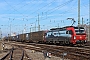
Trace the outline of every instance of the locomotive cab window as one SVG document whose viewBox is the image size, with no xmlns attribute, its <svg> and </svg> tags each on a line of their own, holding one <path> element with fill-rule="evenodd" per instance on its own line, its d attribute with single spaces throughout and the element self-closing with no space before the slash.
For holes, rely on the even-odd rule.
<svg viewBox="0 0 90 60">
<path fill-rule="evenodd" d="M 72 34 L 72 32 L 73 31 L 70 30 L 66 31 L 66 34 Z"/>
<path fill-rule="evenodd" d="M 75 27 L 75 30 L 76 34 L 84 34 L 85 33 L 85 29 L 82 27 Z"/>
<path fill-rule="evenodd" d="M 73 34 L 71 29 L 70 31 L 69 29 L 69 34 Z"/>
</svg>

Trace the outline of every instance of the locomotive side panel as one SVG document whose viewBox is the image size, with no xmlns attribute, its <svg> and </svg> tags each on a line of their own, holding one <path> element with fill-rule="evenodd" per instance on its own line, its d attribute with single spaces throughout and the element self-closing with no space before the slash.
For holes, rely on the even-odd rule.
<svg viewBox="0 0 90 60">
<path fill-rule="evenodd" d="M 52 30 L 48 32 L 46 38 L 47 43 L 56 43 L 65 44 L 69 44 L 71 39 L 71 33 L 70 35 L 69 31 L 65 30 Z"/>
</svg>

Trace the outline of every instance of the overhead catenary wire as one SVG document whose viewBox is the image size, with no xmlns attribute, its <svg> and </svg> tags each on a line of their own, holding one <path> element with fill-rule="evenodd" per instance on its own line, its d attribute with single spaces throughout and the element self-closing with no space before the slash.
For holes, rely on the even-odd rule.
<svg viewBox="0 0 90 60">
<path fill-rule="evenodd" d="M 62 6 L 63 6 L 63 5 L 62 4 Z M 36 17 L 36 16 L 35 15 L 35 17 Z"/>
<path fill-rule="evenodd" d="M 68 2 L 69 2 L 69 1 L 68 0 Z M 62 4 L 62 6 L 63 6 L 63 5 Z M 57 7 L 58 7 L 58 6 L 57 5 Z"/>
<path fill-rule="evenodd" d="M 85 4 L 85 2 L 80 1 L 82 2 L 81 5 L 81 12 L 83 11 L 84 10 L 85 11 L 85 9 L 87 13 L 88 11 L 88 13 L 85 14 L 85 13 L 86 12 L 81 13 L 81 14 L 82 17 L 83 15 L 84 19 L 87 19 L 89 16 L 89 10 L 86 9 L 90 9 L 89 8 L 89 4 Z M 90 0 L 88 0 L 88 1 L 89 1 Z M 86 16 L 87 16 L 87 17 L 86 18 Z"/>
<path fill-rule="evenodd" d="M 19 12 L 17 11 L 19 10 L 16 10 L 13 6 L 12 8 L 12 4 L 11 6 L 6 0 L 4 0 L 13 10 L 21 14 L 23 16 L 25 15 Z"/>
<path fill-rule="evenodd" d="M 26 17 L 27 17 L 27 16 L 20 12 L 16 9 L 14 9 L 16 8 L 11 5 L 5 0 L 4 0 L 7 4 L 8 5 L 11 7 L 12 10 L 13 8 L 14 12 L 18 12 L 17 13 L 22 15 L 20 16 Z M 25 6 L 29 4 L 27 4 L 23 5 L 23 6 L 18 9 L 20 9 Z M 9 16 L 8 18 L 10 18 Z M 33 1 L 32 0 L 32 2 L 33 2 Z M 11 14 L 11 13 L 10 12 L 10 14 Z"/>
<path fill-rule="evenodd" d="M 18 3 L 14 6 L 12 7 L 17 7 L 18 6 L 23 3 L 25 0 L 20 0 L 22 1 Z M 27 5 L 23 5 L 21 8 L 25 6 Z M 17 5 L 17 6 L 16 6 L 16 5 Z"/>
<path fill-rule="evenodd" d="M 28 3 L 29 4 L 25 4 L 21 7 L 19 9 L 23 8 L 28 5 L 30 4 Z M 36 4 L 34 4 L 28 7 L 31 7 L 26 10 L 30 9 Z M 36 1 L 34 0 L 31 2 L 29 3 L 33 3 Z M 27 10 L 24 11 L 25 13 L 26 11 Z M 26 15 L 26 17 L 27 17 L 27 16 Z M 33 1 L 34 1 L 34 2 L 33 2 Z"/>
<path fill-rule="evenodd" d="M 33 14 L 36 14 L 36 16 L 30 18 L 27 18 L 30 17 L 29 14 L 28 15 L 24 15 L 24 13 L 19 11 L 18 11 L 19 9 L 18 10 L 16 9 L 13 6 L 11 7 L 14 11 L 13 12 L 15 12 L 15 11 L 23 16 L 23 18 L 21 18 L 22 22 L 24 17 L 24 21 L 28 20 L 28 22 L 30 22 L 30 25 L 32 23 L 34 24 L 34 23 L 37 23 L 36 19 L 37 19 L 37 16 L 38 14 L 42 14 L 42 15 L 39 16 L 40 17 L 40 22 L 44 21 L 44 20 L 49 20 L 49 17 L 52 20 L 50 17 L 56 16 L 56 15 L 53 15 L 53 16 L 48 16 L 54 14 L 54 13 L 56 14 L 55 11 L 59 10 L 60 9 L 69 4 L 70 2 L 68 2 L 68 1 L 72 1 L 72 0 L 69 0 L 67 1 L 68 3 L 66 3 L 66 5 L 64 3 L 60 4 L 57 6 L 56 4 L 54 7 L 51 8 L 51 9 L 48 9 L 43 11 L 44 8 L 49 8 L 49 6 L 50 4 L 46 4 L 46 6 L 44 5 L 44 6 L 42 6 L 42 8 L 41 7 L 33 11 L 31 14 L 33 13 Z M 59 16 L 64 16 L 66 12 L 69 12 L 70 13 L 70 10 L 75 9 L 70 7 L 71 9 L 70 10 L 68 9 L 68 10 L 66 10 L 66 11 L 64 10 L 65 12 L 57 13 L 57 15 L 62 13 L 62 15 Z M 28 6 L 29 4 L 26 5 L 26 4 L 22 6 L 24 8 L 25 6 Z M 17 17 L 14 19 L 17 20 Z M 44 14 L 46 14 L 46 18 Z M 25 10 L 28 11 L 28 9 Z M 32 20 L 35 20 L 35 21 L 32 21 Z M 51 1 L 52 3 L 51 4 L 52 4 L 53 2 Z M 20 6 L 19 8 L 21 8 Z M 40 12 L 38 10 L 40 10 Z M 34 11 L 35 13 L 33 13 Z M 42 15 L 44 16 L 42 17 Z M 30 5 L 31 8 L 31 5 Z M 73 7 L 73 5 L 72 6 Z M 38 14 L 37 13 L 38 12 Z M 54 0 L 55 1 L 55 0 Z M 73 0 L 74 1 L 74 0 Z M 42 2 L 43 3 L 43 2 Z M 9 4 L 10 5 L 10 4 Z M 16 5 L 17 6 L 17 5 Z M 76 7 L 77 8 L 77 7 Z M 15 10 L 14 9 L 15 9 Z M 43 14 L 42 14 L 43 13 Z M 42 18 L 42 19 L 41 19 Z M 20 19 L 19 19 L 20 20 Z"/>
<path fill-rule="evenodd" d="M 15 9 L 15 7 L 11 5 L 5 0 L 4 0 L 13 10 L 21 14 L 24 14 L 21 16 L 28 17 L 23 15 L 25 14 L 19 12 L 19 11 Z M 36 11 L 40 10 L 44 8 L 55 1 L 56 0 L 54 0 L 44 6 L 36 10 Z M 20 9 L 24 7 L 25 6 L 30 5 L 28 4 L 24 4 L 23 6 L 18 9 Z M 33 0 L 33 1 L 29 3 L 33 3 L 35 2 L 32 2 L 36 0 Z M 34 7 L 32 6 L 36 4 L 34 4 L 30 6 L 32 7 L 29 8 Z M 36 13 L 34 10 L 33 14 L 35 12 Z M 25 11 L 24 10 L 24 12 L 25 12 Z"/>
<path fill-rule="evenodd" d="M 42 20 L 48 19 L 46 18 Z M 40 21 L 42 21 L 41 19 Z M 50 24 L 51 24 L 51 23 L 50 22 Z"/>
<path fill-rule="evenodd" d="M 53 8 L 46 11 L 43 11 L 43 12 L 47 12 L 47 15 L 49 11 L 51 12 L 49 14 L 53 13 L 55 11 L 55 9 L 57 9 L 57 8 L 60 9 L 61 7 L 64 7 L 66 5 L 70 3 L 75 0 L 70 0 L 66 2 L 61 4 Z M 54 11 L 51 10 L 54 10 Z M 37 10 L 38 11 L 38 10 Z M 51 11 L 52 11 L 52 12 Z M 34 12 L 35 13 L 35 12 Z M 35 16 L 36 17 L 36 16 Z M 34 18 L 34 17 L 33 17 Z"/>
<path fill-rule="evenodd" d="M 19 13 L 24 17 L 29 17 L 27 16 L 26 16 L 22 13 L 21 13 L 17 10 L 5 0 L 4 0 L 13 10 Z M 54 1 L 56 0 L 54 0 L 52 1 L 48 4 L 43 7 L 38 9 L 39 10 L 45 8 L 45 6 L 47 6 L 53 2 Z M 29 4 L 24 5 L 23 7 L 27 5 Z M 20 8 L 22 8 L 21 6 Z M 28 20 L 27 18 L 26 20 Z M 32 0 L 32 2 L 33 2 L 33 1 Z M 35 4 L 34 3 L 34 5 L 35 5 Z M 36 16 L 35 15 L 35 17 L 36 17 Z M 30 19 L 31 19 L 31 18 L 30 17 Z"/>
<path fill-rule="evenodd" d="M 51 2 L 42 7 L 38 9 L 32 13 L 30 14 L 37 13 L 38 13 L 39 9 L 40 10 L 53 3 L 55 0 L 52 0 Z"/>
<path fill-rule="evenodd" d="M 55 8 L 59 8 L 59 10 L 62 6 L 63 7 L 73 1 L 75 0 L 69 0 L 69 1 L 57 6 L 47 11 L 44 12 L 47 12 L 51 10 L 54 10 Z M 49 13 L 50 14 L 53 12 Z M 43 19 L 44 20 L 47 18 Z M 35 17 L 36 17 L 36 16 L 35 15 Z"/>
<path fill-rule="evenodd" d="M 37 10 L 36 11 L 40 10 L 44 8 L 45 8 L 45 6 L 47 6 L 52 3 L 54 3 L 52 2 L 56 0 L 54 0 L 48 4 L 42 7 Z M 8 3 L 6 0 L 5 2 L 9 5 L 16 11 L 19 12 L 15 9 L 13 8 L 15 7 L 13 7 L 9 4 Z M 55 8 L 51 9 L 52 10 Z M 20 8 L 19 7 L 19 9 L 20 9 Z"/>
<path fill-rule="evenodd" d="M 55 0 L 52 0 L 51 2 L 38 9 L 31 13 L 32 14 L 36 13 L 35 14 L 37 15 L 37 13 L 40 14 L 40 12 L 37 12 L 40 10 L 53 3 Z M 38 16 L 33 16 L 35 17 L 29 18 L 32 19 L 36 17 Z"/>
<path fill-rule="evenodd" d="M 48 13 L 50 14 L 57 10 L 58 9 L 59 9 L 72 2 L 73 1 L 75 0 L 70 0 L 57 6 L 45 12 L 47 12 L 51 11 L 53 12 Z M 51 10 L 55 10 L 53 11 Z"/>
</svg>

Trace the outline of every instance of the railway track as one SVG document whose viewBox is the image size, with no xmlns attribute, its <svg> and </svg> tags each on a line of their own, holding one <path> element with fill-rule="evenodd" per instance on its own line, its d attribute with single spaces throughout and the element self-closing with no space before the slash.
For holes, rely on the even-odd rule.
<svg viewBox="0 0 90 60">
<path fill-rule="evenodd" d="M 41 47 L 41 50 L 45 50 L 44 49 L 50 52 L 54 55 L 58 56 L 62 56 L 63 53 L 67 53 L 66 58 L 68 58 L 72 60 L 76 59 L 77 60 L 81 60 L 83 58 L 85 60 L 85 59 L 88 60 L 90 59 L 90 49 L 83 48 L 73 47 L 59 46 L 57 46 L 53 45 L 55 46 L 51 45 L 47 45 L 35 44 L 31 44 L 38 47 Z"/>
<path fill-rule="evenodd" d="M 90 49 L 90 41 L 89 41 L 85 44 L 84 48 L 86 48 Z"/>
<path fill-rule="evenodd" d="M 31 59 L 27 54 L 25 50 L 20 47 L 14 47 L 16 48 L 12 48 L 5 56 L 0 59 L 1 60 L 31 60 Z"/>
<path fill-rule="evenodd" d="M 90 60 L 90 49 L 84 48 L 73 47 L 61 46 L 52 45 L 40 44 L 34 44 L 36 43 L 28 44 L 24 44 L 18 43 L 20 44 L 13 43 L 12 45 L 20 46 L 26 49 L 27 49 L 43 52 L 41 51 L 46 51 L 51 53 L 51 54 L 55 56 L 62 57 L 63 53 L 67 53 L 68 54 L 64 57 L 71 60 L 82 60 L 80 59 L 85 60 Z"/>
</svg>

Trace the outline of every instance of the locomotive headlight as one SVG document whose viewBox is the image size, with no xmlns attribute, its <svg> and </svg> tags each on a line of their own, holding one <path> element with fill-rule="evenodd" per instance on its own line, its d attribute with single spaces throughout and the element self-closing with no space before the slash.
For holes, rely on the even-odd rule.
<svg viewBox="0 0 90 60">
<path fill-rule="evenodd" d="M 85 39 L 85 44 L 87 42 Z"/>
<path fill-rule="evenodd" d="M 76 36 L 74 36 L 74 39 L 76 39 Z"/>
</svg>

